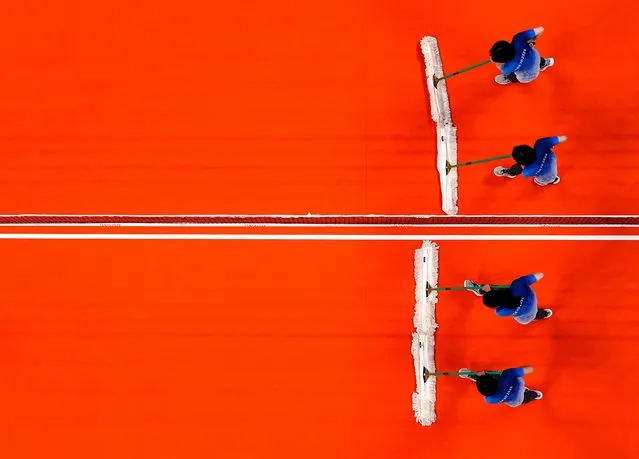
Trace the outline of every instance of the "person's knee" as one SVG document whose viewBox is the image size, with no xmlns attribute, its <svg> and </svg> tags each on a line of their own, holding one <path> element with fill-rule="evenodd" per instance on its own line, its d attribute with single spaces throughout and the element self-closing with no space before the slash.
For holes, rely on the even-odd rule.
<svg viewBox="0 0 639 459">
<path fill-rule="evenodd" d="M 523 167 L 519 164 L 516 163 L 509 168 L 508 172 L 512 175 L 519 175 L 522 173 L 523 169 Z"/>
</svg>

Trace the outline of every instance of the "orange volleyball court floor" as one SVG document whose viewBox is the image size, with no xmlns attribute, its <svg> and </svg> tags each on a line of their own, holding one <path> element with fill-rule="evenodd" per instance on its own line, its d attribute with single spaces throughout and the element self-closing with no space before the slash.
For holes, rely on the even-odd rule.
<svg viewBox="0 0 639 459">
<path fill-rule="evenodd" d="M 568 0 L 505 4 L 468 0 L 395 2 L 371 0 L 208 2 L 203 1 L 117 0 L 106 2 L 24 0 L 3 3 L 0 9 L 0 128 L 2 213 L 361 213 L 439 213 L 441 208 L 435 160 L 435 129 L 429 114 L 418 42 L 423 35 L 437 36 L 447 73 L 485 59 L 492 42 L 538 24 L 547 29 L 537 46 L 543 55 L 556 58 L 556 64 L 531 85 L 499 87 L 492 81 L 496 68 L 484 67 L 451 79 L 448 84 L 454 120 L 459 129 L 459 161 L 507 154 L 514 145 L 557 134 L 569 135 L 569 142 L 557 148 L 562 186 L 541 190 L 525 180 L 505 181 L 492 176 L 493 162 L 460 170 L 460 214 L 503 213 L 625 214 L 639 212 L 637 172 L 639 165 L 636 118 L 639 88 L 638 65 L 632 57 L 639 34 L 633 1 L 587 0 L 577 6 Z"/>
<path fill-rule="evenodd" d="M 1 228 L 0 244 L 3 300 L 0 309 L 0 459 L 84 458 L 109 459 L 467 458 L 473 456 L 580 459 L 639 457 L 638 420 L 639 285 L 635 271 L 639 243 L 627 241 L 511 242 L 445 241 L 440 244 L 440 284 L 472 278 L 501 283 L 534 270 L 547 273 L 538 287 L 540 302 L 556 311 L 551 321 L 524 327 L 495 317 L 470 294 L 445 293 L 437 306 L 436 364 L 439 370 L 531 364 L 538 370 L 527 381 L 547 395 L 541 402 L 518 409 L 487 406 L 465 380 L 439 378 L 436 423 L 427 428 L 414 423 L 411 407 L 414 379 L 410 343 L 414 302 L 413 253 L 420 241 L 230 241 L 1 239 L 3 233 L 118 233 L 119 229 Z M 460 169 L 459 214 L 638 214 L 639 143 L 637 139 L 638 65 L 633 55 L 639 36 L 634 1 L 548 1 L 526 2 L 330 0 L 292 1 L 115 0 L 107 2 L 23 0 L 0 4 L 0 214 L 437 214 L 441 209 L 434 126 L 429 114 L 418 42 L 423 35 L 437 36 L 447 73 L 485 59 L 492 42 L 538 24 L 547 28 L 537 47 L 557 63 L 530 86 L 497 87 L 488 66 L 454 78 L 448 84 L 461 162 L 508 153 L 513 145 L 554 134 L 569 135 L 569 142 L 556 148 L 562 184 L 541 190 L 525 180 L 499 181 L 488 164 Z M 474 233 L 536 233 L 540 230 L 475 229 Z M 229 230 L 260 234 L 275 230 Z"/>
<path fill-rule="evenodd" d="M 177 241 L 20 241 L 0 241 L 4 260 L 0 270 L 4 283 L 0 320 L 2 351 L 0 387 L 2 457 L 127 458 L 377 457 L 381 458 L 466 457 L 487 450 L 492 457 L 508 457 L 513 450 L 521 457 L 634 458 L 639 451 L 637 440 L 637 334 L 639 289 L 632 268 L 639 253 L 637 242 L 440 242 L 440 285 L 458 285 L 467 277 L 497 284 L 538 269 L 547 275 L 537 288 L 540 305 L 552 307 L 556 315 L 549 321 L 525 327 L 497 317 L 468 292 L 441 293 L 437 308 L 436 361 L 438 370 L 456 370 L 461 367 L 494 368 L 530 364 L 538 370 L 526 380 L 547 395 L 542 401 L 517 409 L 487 406 L 471 384 L 458 378 L 438 378 L 437 421 L 432 427 L 420 427 L 413 418 L 410 397 L 415 385 L 410 347 L 414 301 L 413 252 L 421 242 Z"/>
</svg>

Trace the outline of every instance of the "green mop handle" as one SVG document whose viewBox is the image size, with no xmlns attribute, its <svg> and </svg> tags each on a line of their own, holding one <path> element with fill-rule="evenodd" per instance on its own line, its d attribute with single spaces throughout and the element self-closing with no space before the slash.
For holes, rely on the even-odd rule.
<svg viewBox="0 0 639 459">
<path fill-rule="evenodd" d="M 502 156 L 494 157 L 483 159 L 471 161 L 468 162 L 455 164 L 450 166 L 451 169 L 457 167 L 462 167 L 481 163 L 499 160 L 504 159 L 512 158 L 512 155 L 504 155 Z"/>
<path fill-rule="evenodd" d="M 457 291 L 470 290 L 474 290 L 474 288 L 472 287 L 437 287 L 433 288 L 427 287 L 427 291 Z M 490 285 L 490 288 L 493 289 L 497 290 L 502 289 L 507 289 L 511 286 L 509 285 Z"/>
<path fill-rule="evenodd" d="M 491 60 L 486 60 L 471 66 L 452 73 L 444 76 L 441 78 L 434 76 L 433 77 L 435 88 L 439 82 L 439 81 L 444 80 L 468 71 L 472 70 L 476 68 L 487 64 L 491 62 Z"/>
<path fill-rule="evenodd" d="M 468 372 L 462 372 L 456 371 L 458 372 L 441 372 L 429 373 L 429 376 L 436 376 L 434 377 L 443 376 L 478 376 L 479 373 L 482 373 L 481 371 L 477 372 L 470 371 Z M 487 375 L 499 375 L 503 372 L 500 371 L 488 370 L 483 372 Z"/>
<path fill-rule="evenodd" d="M 465 372 L 439 372 L 429 373 L 425 367 L 423 367 L 423 372 L 422 377 L 424 384 L 428 379 L 429 377 L 450 376 L 467 376 L 474 377 L 479 376 L 479 372 L 471 372 L 473 371 Z M 501 375 L 502 371 L 489 370 L 482 372 L 488 375 Z"/>
</svg>

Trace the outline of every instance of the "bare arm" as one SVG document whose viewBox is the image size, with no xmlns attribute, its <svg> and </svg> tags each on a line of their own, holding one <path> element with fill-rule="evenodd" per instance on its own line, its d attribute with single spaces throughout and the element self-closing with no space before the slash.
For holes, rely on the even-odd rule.
<svg viewBox="0 0 639 459">
<path fill-rule="evenodd" d="M 529 374 L 533 372 L 534 372 L 534 368 L 531 366 L 526 366 L 522 367 L 524 374 L 525 375 Z"/>
<path fill-rule="evenodd" d="M 538 272 L 533 274 L 535 277 L 537 281 L 539 281 L 544 278 L 544 274 L 542 272 Z"/>
<path fill-rule="evenodd" d="M 561 143 L 559 144 L 566 142 L 568 139 L 568 137 L 564 135 L 565 136 L 560 136 L 556 137 L 558 138 L 558 143 Z"/>
<path fill-rule="evenodd" d="M 540 27 L 533 28 L 533 32 L 535 36 L 527 42 L 531 45 L 534 46 L 535 46 L 537 38 L 542 35 L 544 31 L 544 27 Z"/>
</svg>

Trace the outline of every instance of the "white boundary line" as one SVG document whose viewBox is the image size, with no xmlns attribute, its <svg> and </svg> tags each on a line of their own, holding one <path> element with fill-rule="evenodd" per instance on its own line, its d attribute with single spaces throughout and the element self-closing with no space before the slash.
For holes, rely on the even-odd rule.
<svg viewBox="0 0 639 459">
<path fill-rule="evenodd" d="M 0 223 L 0 227 L 65 227 L 69 228 L 82 227 L 148 227 L 158 227 L 181 228 L 187 227 L 194 228 L 209 228 L 213 227 L 224 228 L 336 228 L 414 228 L 422 227 L 439 228 L 556 228 L 639 228 L 639 219 L 637 224 L 529 224 L 475 224 L 471 223 L 465 224 L 429 224 L 425 223 L 421 224 L 355 224 L 311 223 L 300 224 L 296 223 L 289 224 L 279 223 L 155 223 L 45 223 L 11 224 Z"/>
<path fill-rule="evenodd" d="M 434 235 L 430 234 L 416 235 L 395 235 L 391 234 L 379 235 L 343 234 L 225 234 L 87 234 L 23 233 L 0 233 L 0 239 L 9 240 L 150 240 L 209 240 L 232 241 L 422 241 L 426 240 L 437 241 L 639 241 L 639 235 L 481 235 Z"/>
<path fill-rule="evenodd" d="M 125 217 L 142 218 L 151 218 L 155 217 L 168 218 L 176 217 L 179 218 L 283 218 L 287 219 L 304 218 L 363 218 L 378 217 L 385 218 L 389 217 L 396 218 L 440 218 L 449 219 L 472 218 L 593 218 L 618 218 L 633 217 L 639 219 L 639 215 L 633 214 L 598 215 L 592 214 L 528 214 L 524 215 L 518 214 L 502 214 L 498 215 L 492 214 L 451 215 L 439 214 L 193 214 L 98 214 L 83 213 L 79 214 L 0 214 L 2 218 L 21 217 L 113 217 L 121 218 Z"/>
</svg>

